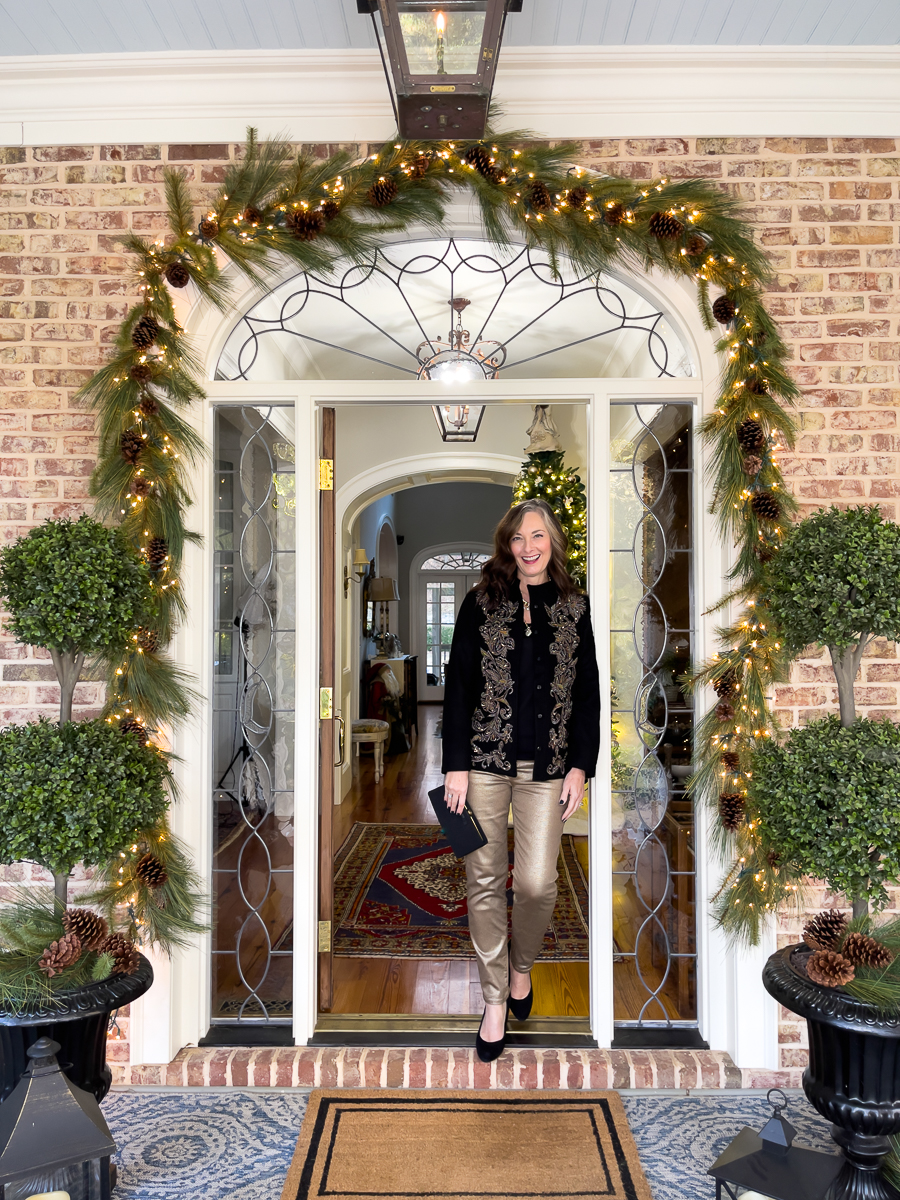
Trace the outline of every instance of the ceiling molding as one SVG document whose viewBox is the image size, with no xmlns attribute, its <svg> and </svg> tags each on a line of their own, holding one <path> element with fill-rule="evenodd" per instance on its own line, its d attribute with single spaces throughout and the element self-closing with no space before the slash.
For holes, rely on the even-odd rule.
<svg viewBox="0 0 900 1200">
<path fill-rule="evenodd" d="M 498 71 L 494 97 L 504 106 L 504 127 L 529 127 L 550 138 L 780 135 L 897 136 L 900 131 L 900 47 L 737 47 L 551 47 L 505 48 Z M 0 57 L 0 145 L 87 144 L 98 142 L 217 142 L 242 140 L 248 123 L 257 126 L 263 136 L 281 133 L 306 142 L 380 141 L 394 132 L 385 80 L 374 50 L 272 51 L 16 57 Z"/>
</svg>

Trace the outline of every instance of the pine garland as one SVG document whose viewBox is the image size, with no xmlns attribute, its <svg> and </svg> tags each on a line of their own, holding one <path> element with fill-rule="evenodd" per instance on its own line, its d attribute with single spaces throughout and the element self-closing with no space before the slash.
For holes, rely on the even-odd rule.
<svg viewBox="0 0 900 1200">
<path fill-rule="evenodd" d="M 492 136 L 477 142 L 393 141 L 361 162 L 342 151 L 320 162 L 278 140 L 259 143 L 251 129 L 244 155 L 227 169 L 224 181 L 198 223 L 184 177 L 175 167 L 164 170 L 169 234 L 151 243 L 131 233 L 124 238 L 142 295 L 123 323 L 112 358 L 80 392 L 99 415 L 100 455 L 91 486 L 100 517 L 117 519 L 146 558 L 152 544 L 164 543 L 169 551 L 153 582 L 155 650 L 147 654 L 137 642 L 125 660 L 109 664 L 109 718 L 132 714 L 149 727 L 186 715 L 194 701 L 187 680 L 164 651 L 185 605 L 178 583 L 185 546 L 196 537 L 186 528 L 187 469 L 207 452 L 181 414 L 203 396 L 197 363 L 174 313 L 171 289 L 183 286 L 185 273 L 203 297 L 225 310 L 229 293 L 219 258 L 262 286 L 287 259 L 296 270 L 327 273 L 341 260 L 363 261 L 388 234 L 417 225 L 440 231 L 448 202 L 463 188 L 478 202 L 486 238 L 501 247 L 517 240 L 546 253 L 554 270 L 564 255 L 582 273 L 596 275 L 613 269 L 654 270 L 694 283 L 706 328 L 717 328 L 711 295 L 729 299 L 715 308 L 726 329 L 717 346 L 724 367 L 719 402 L 701 428 L 715 472 L 713 504 L 723 535 L 738 547 L 732 596 L 746 605 L 746 613 L 720 632 L 722 652 L 692 675 L 692 687 L 708 686 L 726 670 L 736 673 L 740 689 L 705 716 L 699 726 L 693 793 L 716 807 L 721 790 L 721 752 L 736 752 L 744 769 L 754 742 L 775 730 L 767 696 L 789 669 L 759 587 L 762 564 L 776 552 L 796 507 L 783 482 L 776 454 L 793 445 L 794 425 L 785 408 L 799 393 L 788 372 L 788 352 L 765 306 L 765 287 L 773 271 L 737 201 L 706 179 L 635 181 L 573 168 L 579 149 L 575 144 L 545 145 L 523 132 Z M 761 916 L 797 888 L 788 865 L 778 863 L 777 848 L 760 845 L 750 809 L 735 833 L 719 832 L 736 859 L 719 892 L 721 924 L 752 939 L 758 935 Z M 738 429 L 750 419 L 765 432 L 751 477 Z M 136 465 L 122 457 L 122 436 L 133 430 L 143 443 Z M 745 791 L 732 779 L 727 789 Z"/>
</svg>

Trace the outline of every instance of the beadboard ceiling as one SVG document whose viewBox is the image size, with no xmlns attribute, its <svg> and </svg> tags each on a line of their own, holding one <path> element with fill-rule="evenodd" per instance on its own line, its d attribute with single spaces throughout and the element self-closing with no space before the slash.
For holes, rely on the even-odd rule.
<svg viewBox="0 0 900 1200">
<path fill-rule="evenodd" d="M 370 20 L 356 12 L 356 0 L 215 0 L 75 0 L 74 4 L 59 0 L 0 0 L 0 56 L 106 54 L 177 51 L 336 50 L 374 46 Z M 509 16 L 504 45 L 526 46 L 884 46 L 900 44 L 900 0 L 717 0 L 525 0 L 522 13 Z"/>
</svg>

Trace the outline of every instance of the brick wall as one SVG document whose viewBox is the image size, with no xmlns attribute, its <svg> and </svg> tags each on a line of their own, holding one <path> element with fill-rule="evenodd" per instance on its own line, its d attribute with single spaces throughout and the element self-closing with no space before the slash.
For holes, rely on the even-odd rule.
<svg viewBox="0 0 900 1200">
<path fill-rule="evenodd" d="M 632 178 L 704 176 L 745 202 L 777 270 L 769 305 L 793 351 L 795 377 L 805 393 L 798 414 L 801 431 L 795 453 L 783 459 L 785 474 L 804 508 L 875 501 L 889 517 L 898 517 L 900 434 L 897 430 L 900 348 L 900 239 L 900 145 L 892 138 L 738 138 L 604 139 L 584 142 L 582 165 Z M 162 186 L 163 163 L 182 166 L 201 203 L 220 181 L 224 165 L 239 149 L 228 145 L 104 145 L 0 149 L 0 535 L 6 542 L 45 518 L 78 514 L 87 503 L 87 482 L 94 460 L 93 416 L 73 399 L 77 388 L 101 362 L 137 289 L 115 238 L 129 229 L 148 236 L 165 231 Z M 59 694 L 48 658 L 1 635 L 0 723 L 55 714 Z M 777 704 L 789 724 L 836 704 L 836 689 L 826 657 L 803 658 L 790 685 L 777 688 Z M 866 657 L 860 694 L 862 712 L 896 718 L 900 668 L 893 645 L 875 643 Z M 782 1066 L 802 1066 L 805 1028 L 784 1013 Z M 81 684 L 76 695 L 77 716 L 93 713 L 101 700 L 98 684 Z M 794 940 L 800 923 L 785 920 L 782 937 Z M 16 867 L 5 878 L 31 878 L 29 867 Z"/>
</svg>

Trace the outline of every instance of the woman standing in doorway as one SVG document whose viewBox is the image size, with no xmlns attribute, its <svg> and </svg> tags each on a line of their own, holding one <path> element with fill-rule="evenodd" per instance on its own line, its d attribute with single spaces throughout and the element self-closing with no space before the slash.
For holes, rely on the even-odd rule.
<svg viewBox="0 0 900 1200">
<path fill-rule="evenodd" d="M 551 918 L 557 894 L 557 860 L 564 822 L 582 803 L 585 780 L 593 776 L 599 751 L 600 705 L 599 681 L 588 601 L 567 572 L 567 538 L 547 503 L 530 499 L 511 508 L 495 530 L 494 555 L 483 565 L 481 582 L 465 597 L 457 619 L 447 671 L 443 715 L 443 766 L 446 804 L 456 813 L 467 803 L 483 827 L 488 844 L 465 857 L 469 924 L 486 1005 L 475 1046 L 481 1061 L 492 1061 L 504 1051 L 508 1013 L 520 1021 L 529 1018 L 533 997 L 530 974 Z M 507 823 L 511 803 L 515 835 L 512 934 L 508 939 L 506 886 L 508 874 Z"/>
</svg>

